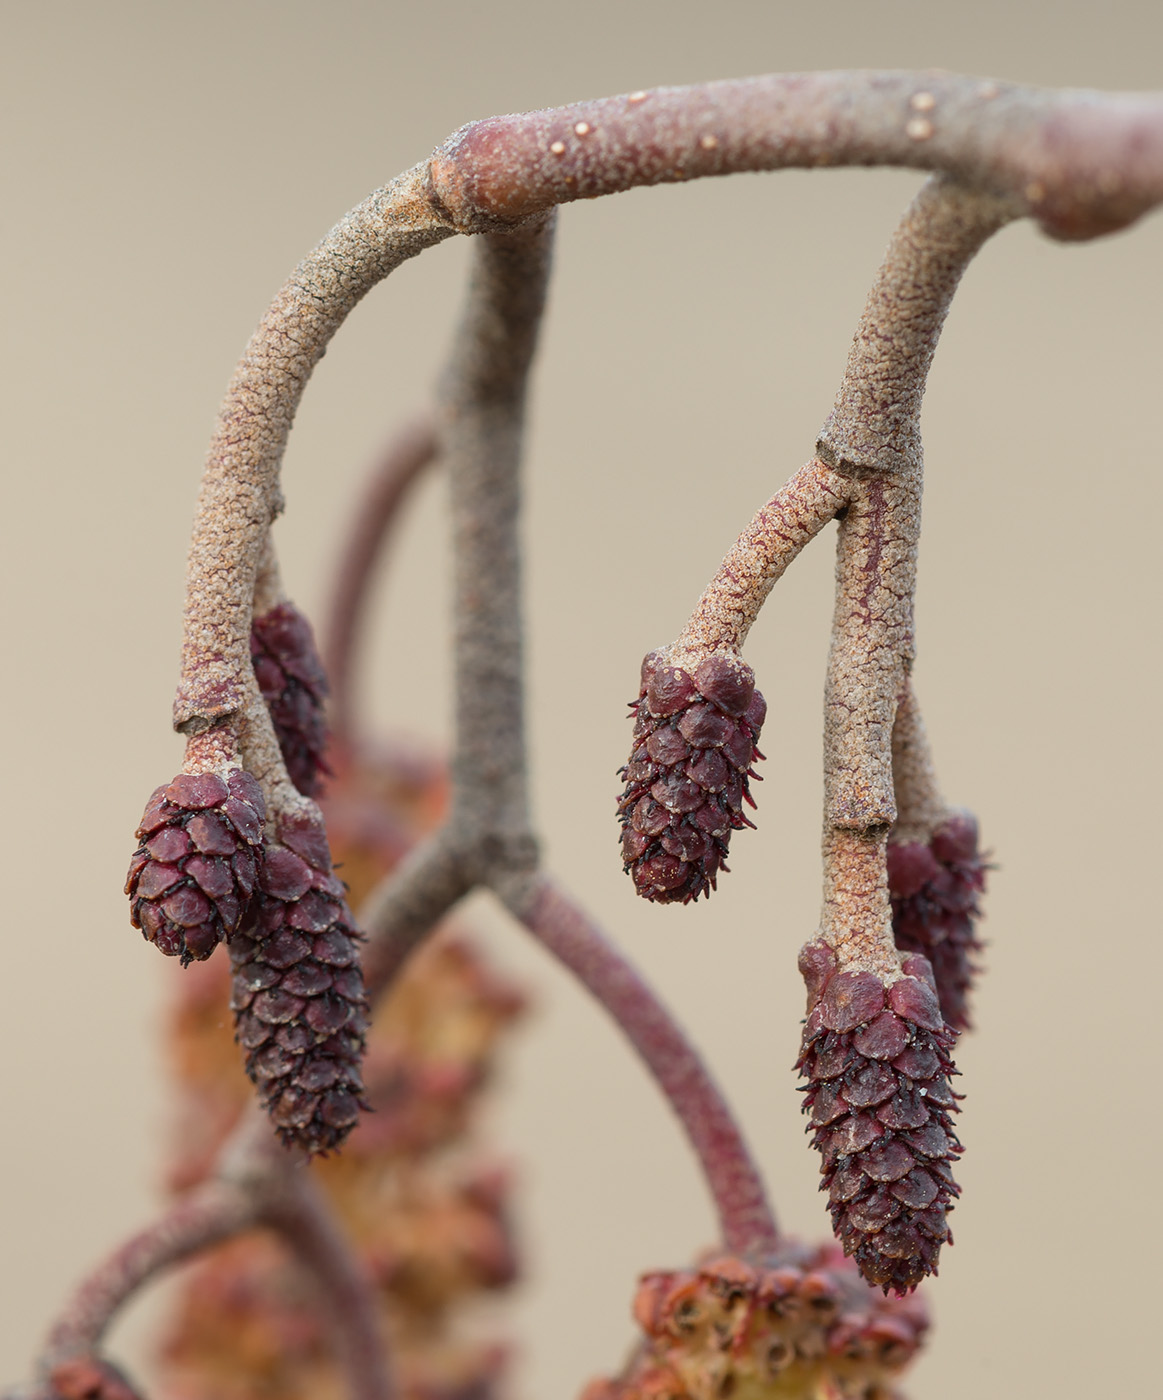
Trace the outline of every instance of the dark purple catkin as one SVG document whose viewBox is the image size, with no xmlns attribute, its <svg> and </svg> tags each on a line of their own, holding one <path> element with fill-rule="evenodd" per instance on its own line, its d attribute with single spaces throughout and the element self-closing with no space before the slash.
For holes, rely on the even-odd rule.
<svg viewBox="0 0 1163 1400">
<path fill-rule="evenodd" d="M 246 1055 L 246 1069 L 282 1140 L 314 1154 L 337 1148 L 357 1121 L 363 1093 L 361 1066 L 367 1027 L 367 1008 L 357 946 L 360 937 L 344 900 L 344 887 L 334 874 L 323 822 L 304 813 L 281 820 L 277 840 L 264 846 L 254 923 L 229 946 L 233 970 L 232 1005 L 236 1021 L 236 1036 Z"/>
<path fill-rule="evenodd" d="M 822 1157 L 822 1190 L 827 1190 L 836 1237 L 870 1283 L 903 1295 L 936 1269 L 941 1245 L 950 1237 L 946 1218 L 958 1193 L 951 1166 L 961 1150 L 949 1117 L 958 1110 L 948 1077 L 956 1072 L 948 1054 L 957 1034 L 944 1023 L 926 959 L 907 955 L 901 967 L 906 976 L 888 985 L 868 971 L 838 971 L 835 954 L 819 940 L 804 947 L 799 963 L 809 990 L 809 1009 L 797 1068 L 808 1081 L 804 1102 L 814 1142 Z"/>
<path fill-rule="evenodd" d="M 635 715 L 634 742 L 629 763 L 619 772 L 627 785 L 618 803 L 624 865 L 640 895 L 652 901 L 688 903 L 715 888 L 718 870 L 726 870 L 725 858 L 732 831 L 752 824 L 743 813 L 743 802 L 755 805 L 749 790 L 753 762 L 762 756 L 755 746 L 766 712 L 765 700 L 755 688 L 752 669 L 736 657 L 709 655 L 691 672 L 664 664 L 659 653 L 650 653 L 643 662 L 640 696 L 631 706 Z"/>
<path fill-rule="evenodd" d="M 968 999 L 977 969 L 974 956 L 982 949 L 974 931 L 979 912 L 978 896 L 984 891 L 986 866 L 979 853 L 976 821 L 967 813 L 958 813 L 939 826 L 928 842 L 888 843 L 888 882 L 892 901 L 894 937 L 899 950 L 924 955 L 931 965 L 944 1018 L 958 1032 L 970 1028 Z"/>
<path fill-rule="evenodd" d="M 293 605 L 285 602 L 254 618 L 251 633 L 251 657 L 260 691 L 267 706 L 291 781 L 306 797 L 319 795 L 322 776 L 331 773 L 324 758 L 328 737 L 323 708 L 329 688 L 308 621 Z"/>
<path fill-rule="evenodd" d="M 255 889 L 257 859 L 263 831 L 265 803 L 255 778 L 236 766 L 219 773 L 182 774 L 154 791 L 136 833 L 140 843 L 131 860 L 125 890 L 130 897 L 131 923 L 165 954 L 180 957 L 183 964 L 208 958 L 220 941 L 229 940 L 240 927 Z"/>
</svg>

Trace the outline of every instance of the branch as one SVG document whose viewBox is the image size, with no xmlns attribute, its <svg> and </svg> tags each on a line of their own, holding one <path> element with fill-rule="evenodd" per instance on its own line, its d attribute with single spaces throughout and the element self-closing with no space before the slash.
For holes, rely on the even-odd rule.
<svg viewBox="0 0 1163 1400">
<path fill-rule="evenodd" d="M 348 1375 L 352 1400 L 392 1400 L 396 1393 L 388 1366 L 373 1283 L 348 1245 L 322 1193 L 303 1165 L 281 1173 L 276 1190 L 268 1193 L 262 1207 L 262 1220 L 277 1231 L 316 1281 L 321 1303 L 330 1315 L 337 1348 Z"/>
<path fill-rule="evenodd" d="M 554 221 L 538 220 L 513 233 L 485 235 L 477 245 L 466 310 L 451 363 L 443 379 L 440 406 L 440 437 L 450 476 L 453 527 L 456 724 L 451 821 L 464 840 L 478 847 L 488 868 L 499 858 L 517 868 L 530 868 L 535 858 L 529 824 L 524 730 L 523 657 L 518 518 L 520 503 L 519 471 L 527 380 L 544 305 Z"/>
<path fill-rule="evenodd" d="M 566 966 L 604 1007 L 630 1041 L 673 1108 L 695 1152 L 717 1210 L 724 1245 L 734 1253 L 756 1256 L 775 1251 L 780 1241 L 761 1178 L 725 1100 L 698 1055 L 652 989 L 579 908 L 544 875 L 520 891 L 511 888 L 504 897 L 509 908 L 547 950 Z"/>
<path fill-rule="evenodd" d="M 737 540 L 701 596 L 691 616 L 666 656 L 671 664 L 692 670 L 706 654 L 725 651 L 738 653 L 771 589 L 805 545 L 846 507 L 852 492 L 852 482 L 820 460 L 812 460 L 793 476 L 757 514 Z"/>
<path fill-rule="evenodd" d="M 394 1394 L 379 1329 L 372 1287 L 346 1242 L 326 1202 L 308 1174 L 302 1154 L 289 1154 L 273 1137 L 264 1116 L 256 1108 L 244 1116 L 220 1151 L 215 1177 L 169 1208 L 159 1219 L 120 1248 L 83 1282 L 48 1335 L 37 1366 L 45 1378 L 65 1361 L 96 1358 L 108 1330 L 121 1308 L 159 1273 L 241 1233 L 265 1226 L 281 1235 L 318 1282 L 332 1318 L 337 1347 L 350 1376 L 352 1400 L 390 1400 Z"/>
<path fill-rule="evenodd" d="M 431 195 L 456 228 L 469 233 L 515 223 L 560 204 L 651 185 L 747 171 L 844 166 L 901 166 L 953 174 L 963 182 L 1013 197 L 1051 236 L 1078 240 L 1125 227 L 1163 200 L 1163 96 L 1053 91 L 931 71 L 841 71 L 775 75 L 645 91 L 518 115 L 489 118 L 461 128 L 433 154 L 430 169 Z"/>
<path fill-rule="evenodd" d="M 249 640 L 254 583 L 268 527 L 279 510 L 278 471 L 289 429 L 306 381 L 335 331 L 364 294 L 403 261 L 453 233 L 434 212 L 423 190 L 423 167 L 417 167 L 378 191 L 349 213 L 296 270 L 264 316 L 236 370 L 221 409 L 202 482 L 189 557 L 181 679 L 174 709 L 174 725 L 189 734 L 223 721 L 247 735 L 253 730 L 264 755 L 270 747 L 269 727 L 250 665 Z"/>
<path fill-rule="evenodd" d="M 963 271 L 985 240 L 1014 216 L 1013 202 L 975 193 L 939 176 L 925 184 L 902 220 L 874 284 L 853 343 L 844 380 L 817 446 L 821 456 L 852 478 L 852 496 L 838 531 L 837 592 L 825 703 L 825 909 L 821 933 L 842 961 L 890 978 L 900 975 L 884 874 L 885 840 L 897 814 L 892 781 L 892 734 L 896 705 L 914 657 L 913 601 L 920 522 L 922 459 L 919 418 L 925 383 L 944 318 Z"/>
<path fill-rule="evenodd" d="M 892 762 L 893 782 L 898 815 L 892 833 L 892 840 L 897 843 L 928 842 L 939 826 L 950 817 L 951 811 L 940 790 L 925 727 L 910 677 L 898 698 L 892 736 Z"/>
<path fill-rule="evenodd" d="M 387 537 L 412 486 L 437 455 L 438 443 L 430 415 L 414 418 L 390 442 L 351 517 L 348 534 L 339 551 L 339 566 L 333 579 L 324 632 L 323 661 L 331 688 L 330 717 L 334 737 L 341 743 L 351 743 L 354 732 L 353 668 L 356 638 L 363 621 L 370 577 L 380 557 Z"/>
<path fill-rule="evenodd" d="M 259 1211 L 251 1194 L 234 1184 L 213 1180 L 169 1208 L 159 1219 L 125 1243 L 82 1282 L 51 1329 L 42 1350 L 39 1368 L 45 1374 L 64 1360 L 90 1355 L 98 1351 L 109 1327 L 121 1307 L 144 1285 L 159 1273 L 256 1225 Z"/>
<path fill-rule="evenodd" d="M 361 958 L 367 995 L 374 1011 L 377 1000 L 389 990 L 406 959 L 458 901 L 472 890 L 474 883 L 465 853 L 456 843 L 447 826 L 409 854 L 371 894 L 359 910 L 359 923 L 369 937 Z"/>
</svg>

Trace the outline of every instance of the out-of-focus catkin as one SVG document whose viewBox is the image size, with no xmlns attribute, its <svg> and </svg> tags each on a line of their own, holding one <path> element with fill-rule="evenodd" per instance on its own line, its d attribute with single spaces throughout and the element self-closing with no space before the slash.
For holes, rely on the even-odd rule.
<svg viewBox="0 0 1163 1400">
<path fill-rule="evenodd" d="M 977 970 L 975 959 L 982 946 L 976 936 L 976 922 L 980 913 L 978 900 L 985 887 L 986 864 L 979 853 L 977 823 L 969 813 L 956 813 L 939 826 L 928 842 L 895 842 L 890 838 L 888 845 L 888 877 L 895 942 L 902 952 L 921 954 L 931 963 L 942 1012 L 948 1025 L 959 1031 L 970 1029 L 969 997 Z"/>
<path fill-rule="evenodd" d="M 318 797 L 324 776 L 330 772 L 324 755 L 329 737 L 323 711 L 329 687 L 308 620 L 290 603 L 284 602 L 253 618 L 250 645 L 253 666 L 262 697 L 268 708 L 288 773 L 296 788 L 307 797 Z"/>
</svg>

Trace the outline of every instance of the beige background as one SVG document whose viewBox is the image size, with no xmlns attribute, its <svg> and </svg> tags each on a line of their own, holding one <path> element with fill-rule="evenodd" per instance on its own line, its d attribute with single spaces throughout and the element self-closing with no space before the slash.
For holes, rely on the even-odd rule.
<svg viewBox="0 0 1163 1400">
<path fill-rule="evenodd" d="M 168 725 L 188 517 L 217 400 L 254 321 L 294 262 L 348 207 L 470 118 L 647 86 L 779 69 L 931 65 L 1041 83 L 1131 88 L 1161 85 L 1163 6 L 1143 3 L 664 2 L 502 3 L 74 3 L 10 4 L 4 21 L 5 181 L 5 776 L 0 1378 L 19 1376 L 54 1307 L 81 1270 L 151 1213 L 166 1100 L 154 1032 L 168 967 L 129 930 L 119 886 L 144 796 L 180 762 Z M 979 1032 L 961 1046 L 965 1195 L 933 1302 L 939 1333 L 909 1387 L 914 1396 L 1145 1394 L 1156 1380 L 1160 1203 L 1158 793 L 1161 219 L 1091 247 L 1053 246 L 1023 226 L 1003 233 L 969 273 L 938 356 L 925 416 L 930 482 L 921 576 L 919 682 L 949 795 L 976 808 L 998 863 L 988 904 L 989 974 L 978 999 Z M 829 604 L 830 544 L 817 544 L 779 587 L 748 648 L 770 704 L 760 832 L 738 839 L 733 873 L 711 904 L 680 911 L 635 902 L 616 858 L 611 804 L 628 737 L 623 712 L 643 651 L 671 637 L 738 527 L 807 455 L 832 396 L 870 276 L 917 176 L 889 171 L 755 176 L 645 192 L 566 210 L 531 428 L 528 542 L 536 794 L 550 862 L 654 978 L 701 1044 L 743 1116 L 787 1227 L 813 1237 L 827 1227 L 790 1074 L 802 1004 L 794 956 L 817 916 L 820 696 Z M 497 954 L 538 988 L 539 1015 L 514 1047 L 489 1135 L 521 1164 L 528 1268 L 510 1323 L 524 1345 L 517 1397 L 565 1397 L 620 1360 L 636 1272 L 687 1260 L 712 1234 L 701 1186 L 665 1109 L 594 1009 L 513 931 L 488 917 Z M 457 242 L 408 265 L 353 315 L 310 387 L 286 465 L 288 512 L 278 536 L 293 594 L 315 608 L 352 488 L 391 425 L 424 398 L 449 335 L 467 250 Z M 404 654 L 447 676 L 440 487 L 418 501 L 386 584 L 365 691 L 378 720 L 442 739 L 447 718 L 398 679 Z M 141 1356 L 147 1317 L 140 1309 L 120 1335 L 123 1354 Z"/>
</svg>

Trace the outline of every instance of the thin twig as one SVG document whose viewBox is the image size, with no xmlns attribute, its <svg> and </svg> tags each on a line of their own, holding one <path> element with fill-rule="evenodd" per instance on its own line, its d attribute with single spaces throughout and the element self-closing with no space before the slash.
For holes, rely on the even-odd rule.
<svg viewBox="0 0 1163 1400">
<path fill-rule="evenodd" d="M 466 311 L 456 339 L 456 349 L 441 386 L 439 434 L 450 477 L 453 529 L 456 722 L 451 823 L 477 844 L 486 864 L 530 868 L 535 859 L 528 809 L 524 723 L 523 656 L 518 515 L 520 504 L 519 474 L 527 381 L 545 300 L 553 232 L 553 219 L 539 219 L 510 234 L 485 236 L 477 242 Z"/>
<path fill-rule="evenodd" d="M 263 731 L 262 708 L 250 662 L 249 640 L 254 583 L 268 528 L 281 507 L 277 475 L 287 435 L 306 381 L 335 331 L 362 296 L 399 264 L 453 233 L 434 212 L 423 190 L 424 167 L 416 167 L 357 205 L 298 267 L 261 321 L 230 383 L 210 450 L 198 502 L 189 559 L 181 679 L 174 709 L 174 724 L 188 734 L 222 721 Z"/>
<path fill-rule="evenodd" d="M 388 1363 L 373 1282 L 348 1244 L 321 1190 L 303 1166 L 280 1173 L 275 1190 L 264 1193 L 261 1219 L 277 1231 L 315 1281 L 321 1303 L 329 1315 L 336 1347 L 349 1380 L 351 1400 L 391 1400 L 396 1393 Z"/>
<path fill-rule="evenodd" d="M 815 458 L 798 471 L 760 510 L 741 534 L 701 596 L 691 616 L 666 656 L 670 664 L 693 670 L 704 655 L 716 652 L 739 652 L 760 609 L 774 585 L 808 542 L 846 507 L 853 489 L 851 480 Z"/>
<path fill-rule="evenodd" d="M 338 556 L 339 564 L 333 579 L 323 635 L 322 657 L 330 688 L 329 718 L 335 741 L 350 745 L 354 738 L 353 668 L 358 634 L 364 619 L 371 576 L 381 558 L 385 542 L 413 485 L 437 455 L 438 445 L 432 415 L 424 414 L 411 421 L 392 438 L 358 502 Z"/>
<path fill-rule="evenodd" d="M 837 71 L 772 75 L 681 87 L 665 87 L 539 111 L 478 121 L 459 130 L 433 154 L 430 174 L 432 193 L 447 218 L 466 233 L 515 223 L 552 206 L 638 187 L 745 171 L 846 166 L 900 166 L 951 173 L 966 183 L 1016 197 L 1050 235 L 1086 239 L 1124 227 L 1163 200 L 1163 98 L 1158 95 L 1045 90 L 934 71 Z"/>
<path fill-rule="evenodd" d="M 96 1353 L 117 1313 L 142 1285 L 154 1279 L 159 1273 L 256 1225 L 259 1213 L 253 1195 L 233 1184 L 213 1180 L 170 1207 L 160 1218 L 126 1242 L 82 1282 L 51 1329 L 41 1353 L 40 1368 L 45 1373 L 62 1360 Z"/>
<path fill-rule="evenodd" d="M 892 760 L 893 780 L 897 809 L 897 819 L 892 832 L 892 839 L 899 843 L 918 841 L 926 843 L 952 812 L 939 788 L 926 730 L 912 684 L 909 678 L 898 698 L 892 736 Z"/>
<path fill-rule="evenodd" d="M 774 1252 L 780 1240 L 762 1180 L 739 1129 L 719 1089 L 684 1034 L 648 984 L 577 906 L 543 874 L 520 890 L 510 887 L 504 896 L 512 912 L 556 958 L 570 970 L 608 1012 L 633 1045 L 674 1110 L 695 1151 L 717 1211 L 723 1243 L 731 1252 L 754 1256 Z"/>
<path fill-rule="evenodd" d="M 372 1008 L 391 986 L 407 958 L 461 898 L 470 892 L 474 883 L 464 851 L 457 846 L 447 826 L 409 853 L 402 863 L 372 891 L 358 912 L 360 925 L 369 935 L 362 957 L 365 987 Z"/>
<path fill-rule="evenodd" d="M 898 227 L 869 296 L 835 406 L 821 434 L 818 452 L 853 480 L 852 496 L 838 530 L 836 600 L 825 703 L 825 906 L 821 934 L 841 956 L 883 976 L 899 976 L 884 869 L 884 840 L 897 815 L 892 774 L 892 733 L 896 706 L 914 657 L 913 602 L 920 523 L 922 458 L 919 417 L 926 378 L 948 307 L 965 267 L 988 237 L 1016 215 L 1013 202 L 969 190 L 942 176 L 924 185 Z"/>
</svg>

